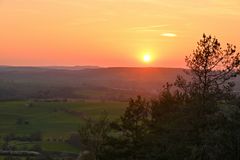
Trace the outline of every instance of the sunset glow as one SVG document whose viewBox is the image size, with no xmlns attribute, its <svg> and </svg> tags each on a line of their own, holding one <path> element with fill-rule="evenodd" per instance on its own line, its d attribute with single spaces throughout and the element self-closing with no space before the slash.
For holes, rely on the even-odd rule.
<svg viewBox="0 0 240 160">
<path fill-rule="evenodd" d="M 36 0 L 32 1 L 22 0 L 0 0 L 0 36 L 0 52 L 1 56 L 0 61 L 0 65 L 31 65 L 35 66 L 64 65 L 78 65 L 111 66 L 144 66 L 145 64 L 138 60 L 139 53 L 147 49 L 153 51 L 158 58 L 151 62 L 151 66 L 164 67 L 185 67 L 184 59 L 186 55 L 190 54 L 195 47 L 197 42 L 203 33 L 209 34 L 218 37 L 224 46 L 227 42 L 235 44 L 238 47 L 240 43 L 239 39 L 240 35 L 236 30 L 240 27 L 240 0 L 205 0 L 201 1 L 189 0 L 182 1 L 176 0 L 169 1 L 165 0 L 76 0 Z"/>
</svg>

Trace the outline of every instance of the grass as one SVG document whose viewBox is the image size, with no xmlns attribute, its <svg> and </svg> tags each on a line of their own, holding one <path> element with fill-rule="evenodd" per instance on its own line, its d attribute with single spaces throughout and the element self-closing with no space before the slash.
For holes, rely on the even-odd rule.
<svg viewBox="0 0 240 160">
<path fill-rule="evenodd" d="M 52 151 L 59 151 L 68 152 L 75 153 L 79 153 L 79 149 L 72 146 L 68 144 L 64 143 L 59 143 L 53 142 L 55 143 L 51 142 L 53 143 L 44 143 L 46 142 L 42 143 L 42 146 L 43 150 Z"/>
<path fill-rule="evenodd" d="M 19 135 L 27 135 L 37 131 L 41 131 L 43 135 L 43 142 L 40 144 L 44 150 L 51 151 L 57 151 L 78 152 L 79 150 L 73 147 L 66 143 L 62 142 L 47 142 L 46 139 L 51 138 L 49 139 L 56 138 L 67 139 L 71 133 L 77 132 L 77 131 L 83 122 L 83 117 L 87 116 L 94 117 L 98 117 L 104 110 L 108 113 L 110 118 L 113 119 L 117 119 L 127 105 L 127 104 L 123 102 L 85 102 L 81 101 L 71 102 L 30 102 L 33 104 L 28 106 L 29 102 L 25 101 L 11 101 L 9 102 L 0 102 L 0 134 L 2 137 L 7 134 L 13 133 Z M 29 124 L 17 124 L 18 119 L 22 119 L 25 123 L 26 120 Z M 20 147 L 25 145 L 27 146 L 30 144 L 19 143 L 21 142 L 15 142 Z M 2 138 L 0 142 L 2 144 Z"/>
</svg>

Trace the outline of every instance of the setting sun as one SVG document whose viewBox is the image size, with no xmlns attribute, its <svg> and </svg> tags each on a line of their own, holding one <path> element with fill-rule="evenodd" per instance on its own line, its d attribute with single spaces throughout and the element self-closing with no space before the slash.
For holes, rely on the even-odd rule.
<svg viewBox="0 0 240 160">
<path fill-rule="evenodd" d="M 143 56 L 143 60 L 146 64 L 147 63 L 151 62 L 152 58 L 150 54 L 146 54 Z"/>
</svg>

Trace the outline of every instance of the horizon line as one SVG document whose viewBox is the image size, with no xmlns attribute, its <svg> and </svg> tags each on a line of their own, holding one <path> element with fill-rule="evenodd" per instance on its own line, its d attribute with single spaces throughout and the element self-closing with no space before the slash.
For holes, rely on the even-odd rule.
<svg viewBox="0 0 240 160">
<path fill-rule="evenodd" d="M 11 67 L 28 68 L 58 68 L 58 67 L 73 68 L 82 67 L 89 68 L 87 67 L 92 68 L 97 68 L 95 69 L 100 68 L 166 68 L 183 69 L 187 69 L 184 67 L 176 67 L 160 66 L 105 66 L 89 65 L 0 65 L 0 67 Z"/>
</svg>

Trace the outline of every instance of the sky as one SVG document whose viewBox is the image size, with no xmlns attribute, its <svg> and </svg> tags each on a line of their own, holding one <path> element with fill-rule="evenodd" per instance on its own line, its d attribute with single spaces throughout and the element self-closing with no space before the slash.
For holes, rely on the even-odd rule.
<svg viewBox="0 0 240 160">
<path fill-rule="evenodd" d="M 227 43 L 235 44 L 240 49 L 240 0 L 0 0 L 0 65 L 31 66 L 64 66 L 89 65 L 109 67 L 124 66 L 130 67 L 134 66 L 147 67 L 185 67 L 185 56 L 191 54 L 196 47 L 197 41 L 201 38 L 203 33 L 210 34 L 217 37 L 224 48 Z M 149 63 L 144 63 L 142 57 L 147 53 L 151 55 L 152 61 Z"/>
</svg>

